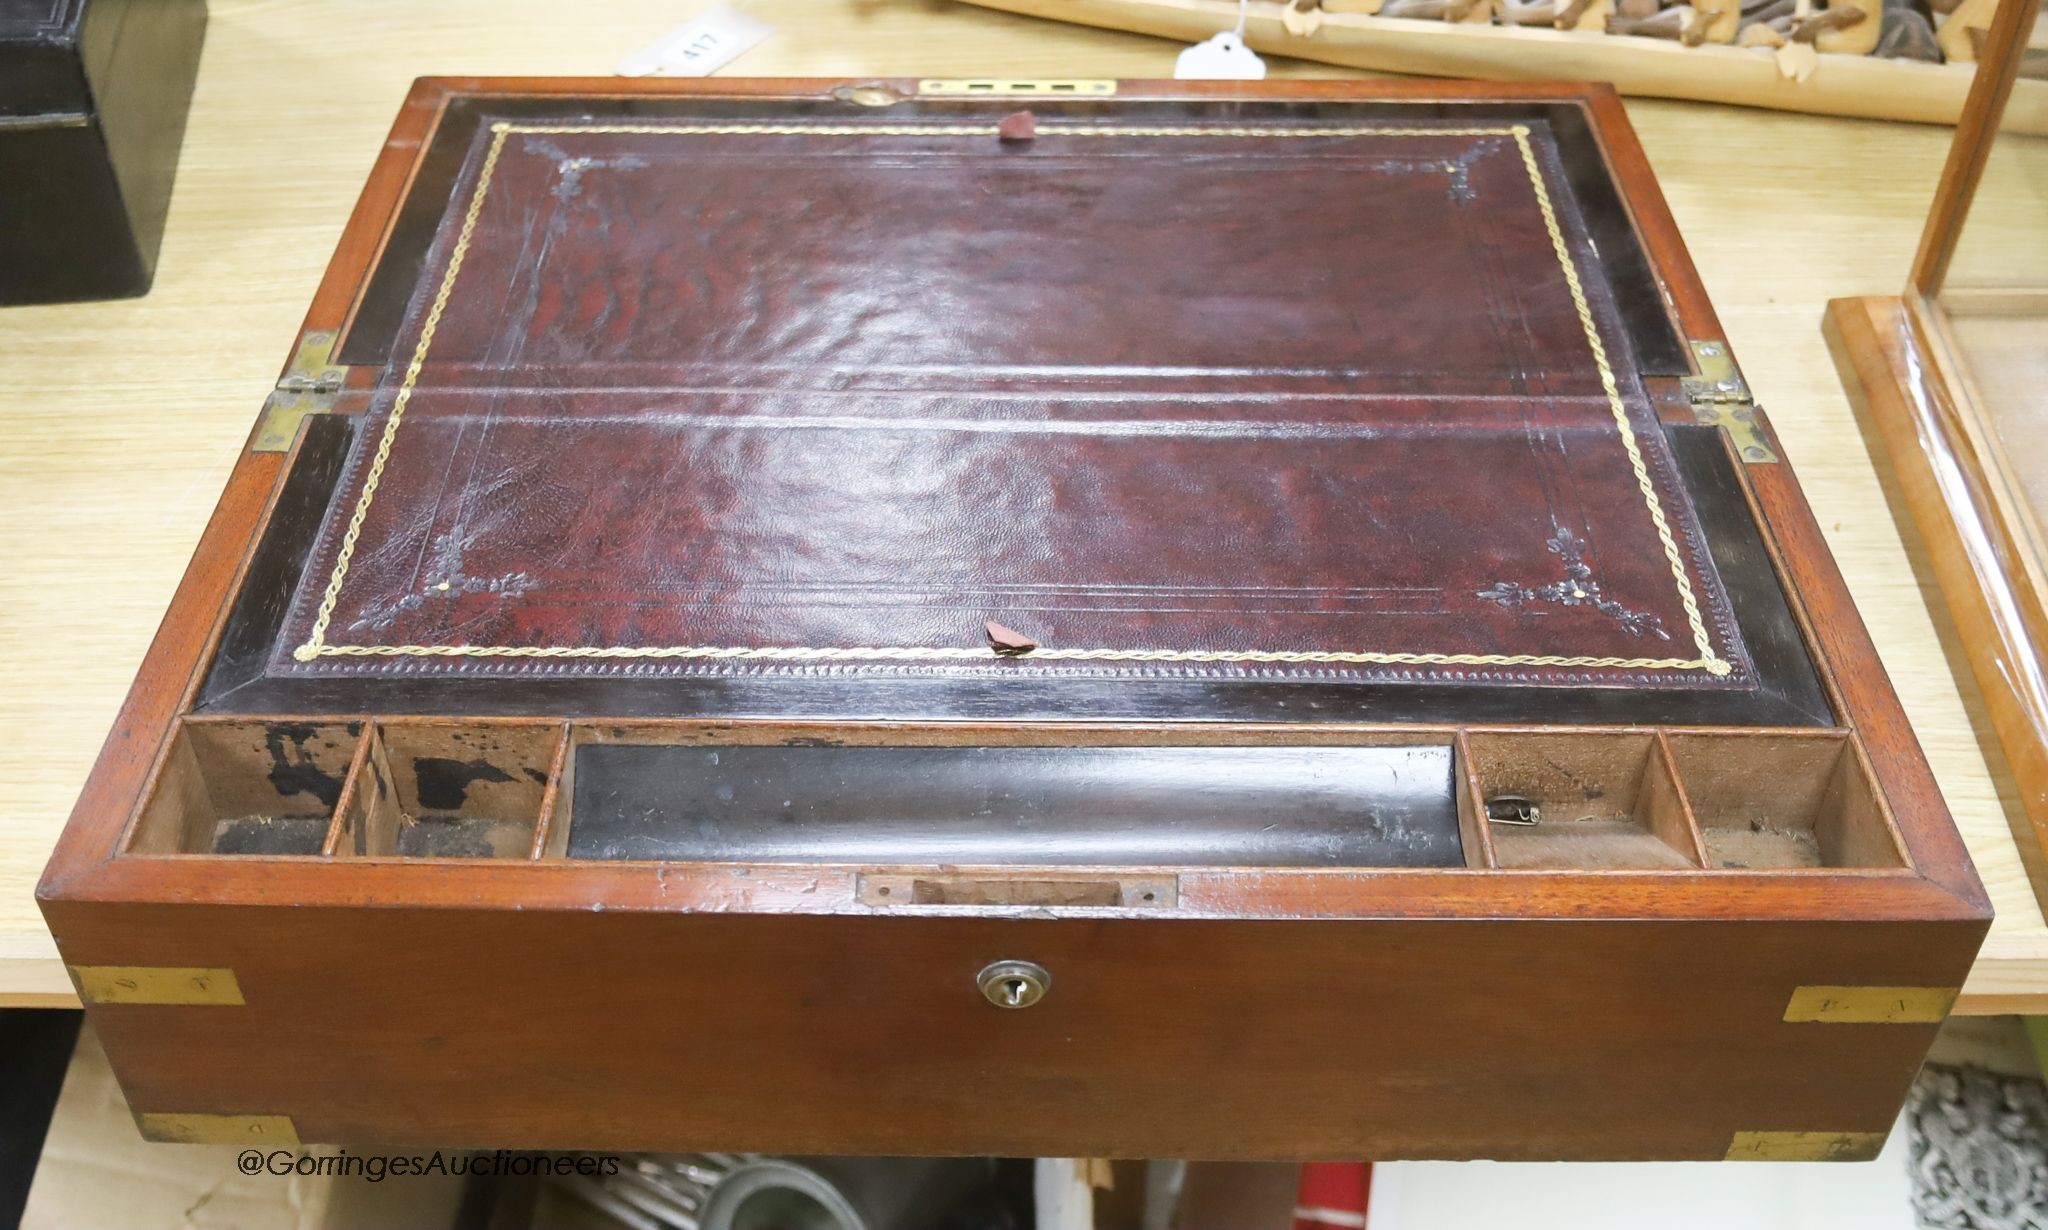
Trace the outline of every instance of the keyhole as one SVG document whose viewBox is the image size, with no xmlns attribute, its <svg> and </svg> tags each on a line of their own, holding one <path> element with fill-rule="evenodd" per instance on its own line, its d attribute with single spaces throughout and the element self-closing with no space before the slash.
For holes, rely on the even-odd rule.
<svg viewBox="0 0 2048 1230">
<path fill-rule="evenodd" d="M 1051 976 L 1043 967 L 1031 962 L 1018 960 L 1005 960 L 992 963 L 981 970 L 976 979 L 979 988 L 988 1002 L 1000 1008 L 1011 1009 L 1028 1008 L 1044 998 L 1051 986 Z"/>
</svg>

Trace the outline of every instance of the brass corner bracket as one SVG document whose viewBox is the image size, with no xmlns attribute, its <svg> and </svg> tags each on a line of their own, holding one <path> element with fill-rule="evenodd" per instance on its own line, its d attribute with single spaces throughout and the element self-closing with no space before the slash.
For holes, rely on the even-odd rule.
<svg viewBox="0 0 2048 1230">
<path fill-rule="evenodd" d="M 157 1112 L 135 1112 L 134 1117 L 139 1132 L 145 1140 L 158 1143 L 213 1144 L 237 1144 L 246 1146 L 296 1147 L 302 1143 L 292 1118 L 282 1115 Z"/>
<path fill-rule="evenodd" d="M 85 965 L 69 965 L 69 970 L 83 1004 L 175 1005 L 180 1006 L 240 1006 L 246 1002 L 234 970 L 224 968 Z"/>
</svg>

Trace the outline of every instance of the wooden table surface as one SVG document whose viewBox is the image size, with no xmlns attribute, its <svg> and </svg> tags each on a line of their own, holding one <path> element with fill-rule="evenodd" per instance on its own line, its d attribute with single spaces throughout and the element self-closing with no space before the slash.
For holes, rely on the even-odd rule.
<svg viewBox="0 0 2048 1230">
<path fill-rule="evenodd" d="M 409 80 L 418 75 L 607 74 L 619 58 L 707 7 L 706 0 L 616 0 L 572 7 L 557 0 L 216 0 L 154 292 L 137 301 L 0 311 L 0 714 L 0 1004 L 75 1002 L 32 898 L 34 884 L 295 330 Z M 1949 141 L 1946 129 L 1643 100 L 1628 108 L 1759 400 L 1769 409 L 1994 898 L 1999 920 L 1966 990 L 1964 1011 L 2048 1011 L 2048 928 L 2029 890 L 1973 726 L 1929 605 L 1818 330 L 1827 298 L 1899 290 Z M 1023 18 L 935 0 L 745 0 L 777 33 L 724 71 L 739 75 L 1171 76 L 1174 43 Z M 1281 61 L 1274 76 L 1346 76 L 1340 68 Z"/>
</svg>

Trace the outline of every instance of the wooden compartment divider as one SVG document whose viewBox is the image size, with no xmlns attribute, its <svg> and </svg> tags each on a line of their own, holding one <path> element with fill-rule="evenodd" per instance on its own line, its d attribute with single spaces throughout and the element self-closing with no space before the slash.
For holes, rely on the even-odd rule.
<svg viewBox="0 0 2048 1230">
<path fill-rule="evenodd" d="M 342 792 L 330 820 L 328 831 L 320 850 L 321 858 L 333 858 L 350 853 L 344 846 L 354 845 L 363 830 L 352 818 L 359 814 L 358 796 L 368 784 L 374 789 L 374 778 L 368 764 L 379 745 L 376 739 L 364 737 L 357 742 L 355 754 L 351 761 Z M 359 846 L 351 852 L 360 856 L 365 851 Z"/>
<path fill-rule="evenodd" d="M 565 788 L 573 757 L 574 723 L 565 721 L 558 724 L 558 732 L 548 770 L 548 778 L 528 855 L 530 861 L 560 855 L 555 846 L 555 831 L 558 827 L 565 847 L 569 825 L 566 818 L 568 792 Z M 564 817 L 558 825 L 556 817 Z"/>
<path fill-rule="evenodd" d="M 1689 795 L 1683 775 L 1678 772 L 1675 755 L 1671 749 L 1669 731 L 1659 729 L 1655 735 L 1653 755 L 1660 769 L 1659 780 L 1669 783 L 1684 830 L 1683 843 L 1685 851 L 1697 865 L 1704 868 L 1711 866 L 1705 846 L 1704 834 Z"/>
<path fill-rule="evenodd" d="M 767 724 L 710 724 L 677 720 L 610 723 L 549 719 L 371 719 L 309 725 L 278 720 L 194 718 L 182 723 L 125 846 L 127 854 L 235 857 L 568 860 L 578 749 L 595 743 L 706 744 L 798 743 L 815 735 Z M 1562 728 L 1538 732 L 1513 728 L 1382 730 L 1344 742 L 1442 742 L 1452 747 L 1459 833 L 1467 870 L 1789 871 L 1908 868 L 1904 844 L 1855 735 L 1843 729 L 1726 731 L 1652 728 Z M 1486 803 L 1507 794 L 1537 803 L 1542 819 L 1530 826 L 1488 820 Z M 1095 738 L 1101 745 L 1161 743 L 1104 730 Z M 869 743 L 868 733 L 851 727 L 834 736 L 849 744 Z M 954 743 L 972 736 L 933 731 L 933 743 Z M 421 769 L 430 775 L 428 806 L 421 806 Z M 339 792 L 330 808 L 320 792 Z"/>
<path fill-rule="evenodd" d="M 1456 734 L 1455 750 L 1460 828 L 1468 866 L 1477 869 L 1497 869 L 1500 865 L 1490 825 L 1485 812 L 1485 797 L 1475 771 L 1468 733 L 1462 729 Z"/>
</svg>

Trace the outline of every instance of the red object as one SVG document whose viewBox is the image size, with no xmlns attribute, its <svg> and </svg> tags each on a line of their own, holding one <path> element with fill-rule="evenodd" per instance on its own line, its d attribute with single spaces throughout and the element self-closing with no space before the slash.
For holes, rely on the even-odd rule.
<svg viewBox="0 0 2048 1230">
<path fill-rule="evenodd" d="M 987 621 L 985 625 L 987 637 L 994 650 L 1000 655 L 1017 656 L 1030 652 L 1038 647 L 1035 641 L 1021 633 L 993 621 Z"/>
<path fill-rule="evenodd" d="M 998 123 L 998 138 L 1003 141 L 1027 141 L 1035 139 L 1036 118 L 1030 110 L 1022 110 L 1011 114 Z"/>
<path fill-rule="evenodd" d="M 1307 1163 L 1302 1166 L 1299 1190 L 1294 1216 L 1294 1230 L 1362 1230 L 1366 1225 L 1366 1211 L 1370 1189 L 1371 1165 L 1366 1163 Z"/>
</svg>

